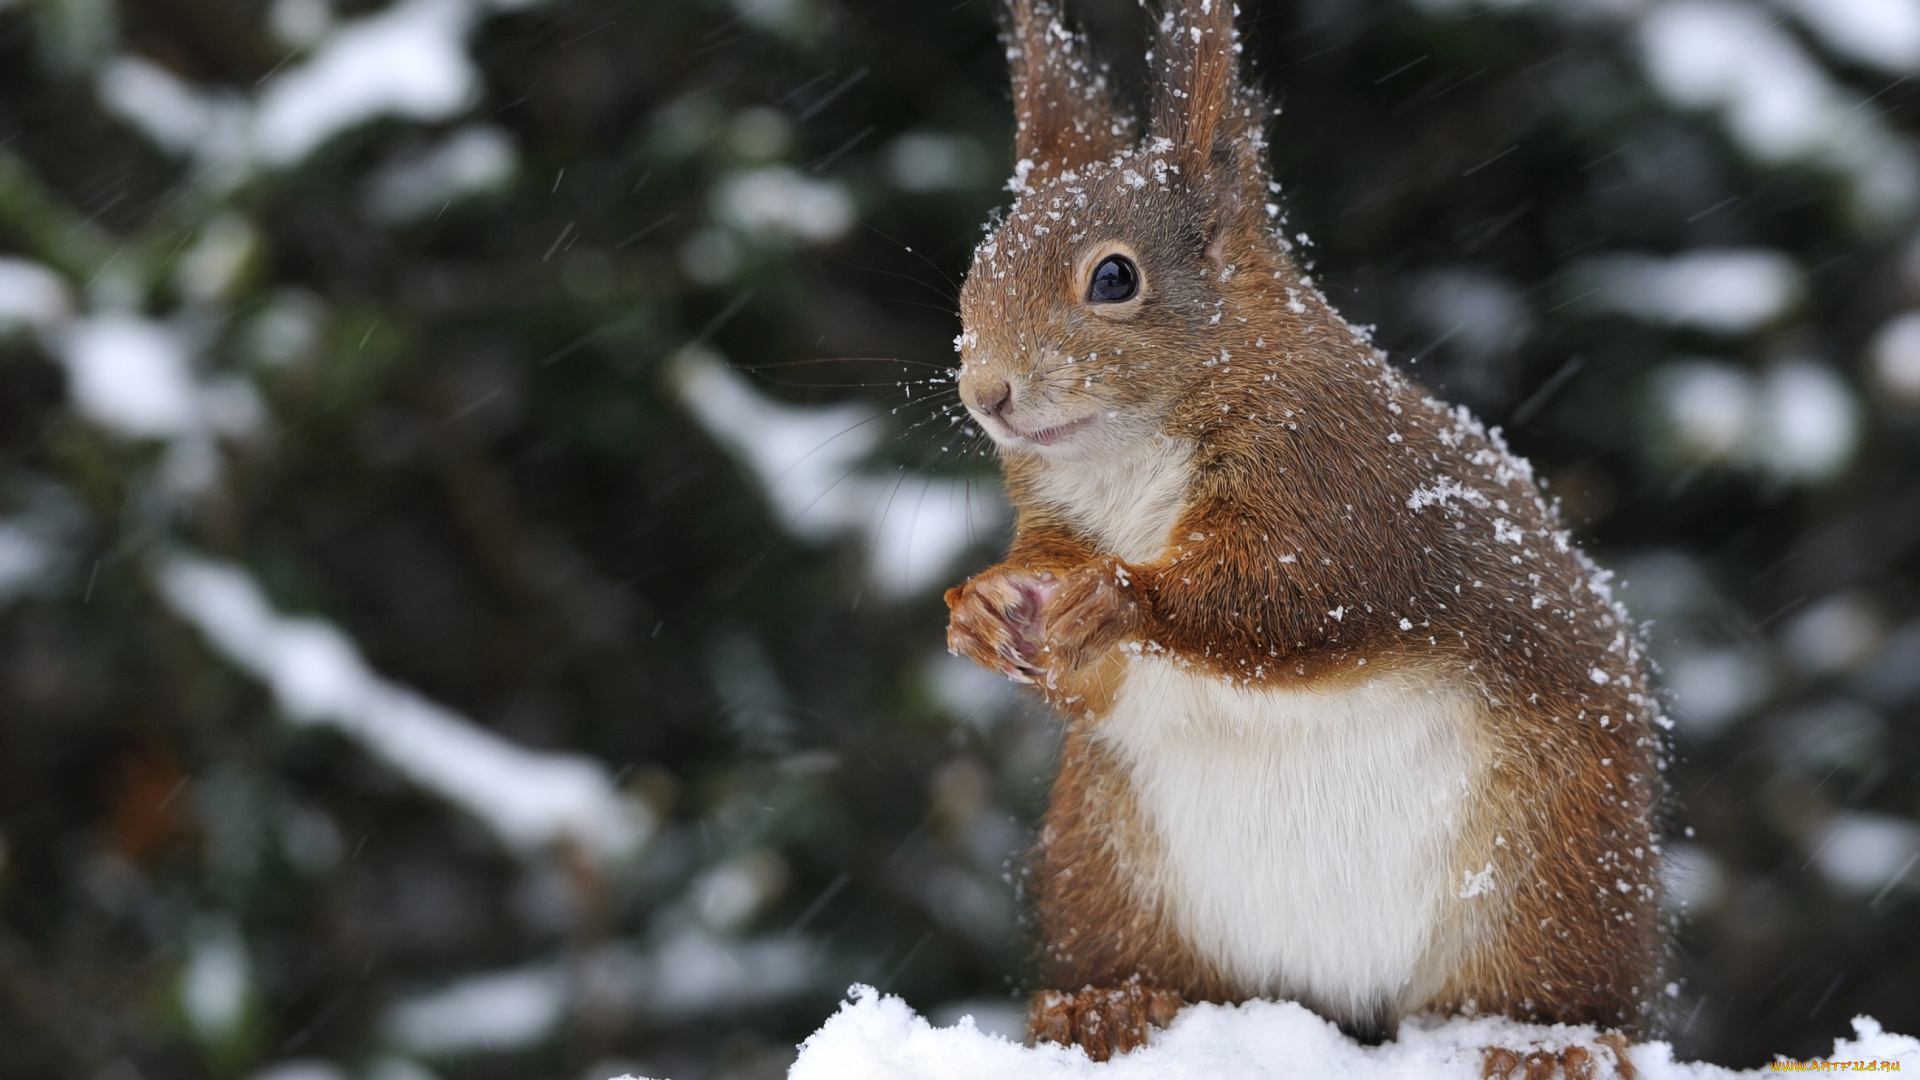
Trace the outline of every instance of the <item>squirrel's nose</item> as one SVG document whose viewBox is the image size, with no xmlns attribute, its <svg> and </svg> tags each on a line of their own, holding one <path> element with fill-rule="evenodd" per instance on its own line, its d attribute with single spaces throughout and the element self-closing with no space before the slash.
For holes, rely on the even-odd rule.
<svg viewBox="0 0 1920 1080">
<path fill-rule="evenodd" d="M 1004 412 L 1010 401 L 1011 391 L 1009 383 L 1004 380 L 997 379 L 982 383 L 975 383 L 969 390 L 970 403 L 975 410 L 989 416 L 998 417 Z"/>
</svg>

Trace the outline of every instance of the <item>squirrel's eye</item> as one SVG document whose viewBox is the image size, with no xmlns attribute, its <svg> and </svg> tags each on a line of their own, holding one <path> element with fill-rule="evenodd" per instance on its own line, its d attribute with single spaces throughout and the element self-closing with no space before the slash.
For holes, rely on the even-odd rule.
<svg viewBox="0 0 1920 1080">
<path fill-rule="evenodd" d="M 1088 301 L 1094 303 L 1118 303 L 1132 299 L 1139 290 L 1139 271 L 1132 261 L 1122 255 L 1109 255 L 1098 264 L 1093 271 L 1088 289 Z"/>
</svg>

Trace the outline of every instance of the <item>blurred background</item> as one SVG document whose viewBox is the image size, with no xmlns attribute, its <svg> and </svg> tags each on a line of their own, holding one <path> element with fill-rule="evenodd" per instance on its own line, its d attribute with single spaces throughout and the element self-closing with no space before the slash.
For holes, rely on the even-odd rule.
<svg viewBox="0 0 1920 1080">
<path fill-rule="evenodd" d="M 990 454 L 963 433 L 948 382 L 955 285 L 1009 174 L 1010 109 L 989 0 L 0 0 L 0 1077 L 42 1080 L 777 1077 L 852 981 L 873 983 L 934 1018 L 1013 1030 L 1031 981 L 1018 859 L 1043 800 L 1055 732 L 1016 691 L 945 654 L 940 589 L 994 559 L 1008 528 Z M 1290 216 L 1328 293 L 1418 377 L 1505 428 L 1644 621 L 1675 718 L 1668 880 L 1677 931 L 1664 1015 L 1680 1055 L 1741 1066 L 1824 1053 L 1857 1012 L 1920 1033 L 1920 183 L 1920 0 L 1242 0 L 1250 66 L 1282 107 L 1271 141 Z M 1077 11 L 1137 98 L 1145 15 L 1129 0 L 1086 0 Z"/>
</svg>

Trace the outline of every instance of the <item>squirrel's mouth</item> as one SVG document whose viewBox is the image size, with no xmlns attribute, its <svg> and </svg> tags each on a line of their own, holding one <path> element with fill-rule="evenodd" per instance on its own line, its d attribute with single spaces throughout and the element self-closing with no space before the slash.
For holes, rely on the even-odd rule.
<svg viewBox="0 0 1920 1080">
<path fill-rule="evenodd" d="M 1030 443 L 1040 446 L 1051 446 L 1060 443 L 1078 431 L 1093 423 L 1095 416 L 1090 414 L 1074 420 L 1041 429 L 1028 433 L 1008 425 L 1009 429 L 1017 436 Z"/>
</svg>

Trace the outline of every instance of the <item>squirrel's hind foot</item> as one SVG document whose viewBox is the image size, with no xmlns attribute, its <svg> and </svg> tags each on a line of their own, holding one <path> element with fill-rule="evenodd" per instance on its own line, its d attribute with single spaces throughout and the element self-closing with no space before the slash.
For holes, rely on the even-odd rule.
<svg viewBox="0 0 1920 1080">
<path fill-rule="evenodd" d="M 1092 1061 L 1106 1061 L 1117 1053 L 1125 1053 L 1147 1044 L 1149 1027 L 1165 1028 L 1185 1002 L 1178 992 L 1144 986 L 1135 979 L 1117 987 L 1096 989 L 1090 986 L 1079 991 L 1043 991 L 1033 999 L 1030 1014 L 1029 1041 L 1079 1045 Z"/>
<path fill-rule="evenodd" d="M 1600 1076 L 1593 1052 L 1584 1047 L 1574 1046 L 1555 1052 L 1542 1050 L 1525 1053 L 1503 1047 L 1487 1047 L 1483 1052 L 1482 1080 L 1595 1080 Z M 1625 1039 L 1609 1032 L 1598 1040 L 1612 1052 L 1615 1065 L 1614 1076 L 1621 1080 L 1635 1080 L 1637 1073 L 1627 1054 Z"/>
</svg>

